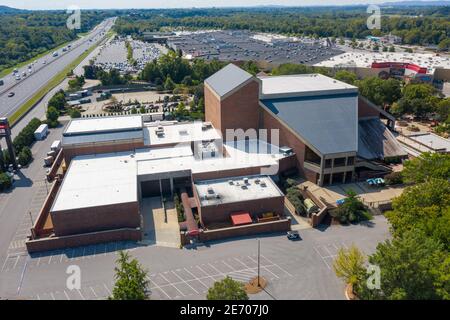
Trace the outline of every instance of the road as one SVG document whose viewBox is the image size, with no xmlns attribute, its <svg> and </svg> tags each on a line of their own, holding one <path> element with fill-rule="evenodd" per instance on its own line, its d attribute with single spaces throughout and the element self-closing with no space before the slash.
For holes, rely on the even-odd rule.
<svg viewBox="0 0 450 320">
<path fill-rule="evenodd" d="M 94 45 L 110 30 L 114 23 L 115 18 L 109 18 L 104 21 L 93 29 L 89 34 L 71 43 L 71 49 L 64 53 L 60 48 L 58 57 L 54 57 L 50 54 L 37 60 L 32 73 L 19 81 L 15 80 L 15 77 L 11 74 L 4 78 L 4 85 L 0 87 L 0 117 L 9 117 L 23 104 L 28 100 L 51 80 L 55 76 L 81 55 L 85 51 Z M 20 75 L 29 68 L 26 66 L 19 70 Z M 9 92 L 14 92 L 15 96 L 8 97 Z M 46 60 L 46 64 L 42 63 Z"/>
</svg>

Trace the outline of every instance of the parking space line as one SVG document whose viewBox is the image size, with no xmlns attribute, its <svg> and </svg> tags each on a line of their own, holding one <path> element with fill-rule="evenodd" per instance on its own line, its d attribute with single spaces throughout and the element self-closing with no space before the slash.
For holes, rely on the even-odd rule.
<svg viewBox="0 0 450 320">
<path fill-rule="evenodd" d="M 67 300 L 71 300 L 69 296 L 65 290 L 63 290 L 63 291 L 65 295 Z"/>
<path fill-rule="evenodd" d="M 12 269 L 15 269 L 20 258 L 20 255 L 18 255 L 14 265 Z"/>
<path fill-rule="evenodd" d="M 149 288 L 151 289 L 157 289 L 164 293 L 171 301 L 173 299 L 159 286 L 147 276 L 147 278 L 149 281 L 149 282 L 154 284 L 154 287 Z"/>
<path fill-rule="evenodd" d="M 207 264 L 213 269 L 220 274 L 223 274 L 223 272 L 222 272 L 215 267 L 210 263 Z"/>
<path fill-rule="evenodd" d="M 235 270 L 232 266 L 227 263 L 225 262 L 227 261 L 221 261 L 223 264 L 229 268 L 234 271 Z"/>
<path fill-rule="evenodd" d="M 181 292 L 178 288 L 165 277 L 164 276 L 161 272 L 159 275 L 172 286 L 183 296 L 187 296 Z"/>
<path fill-rule="evenodd" d="M 81 290 L 77 290 L 79 289 L 75 290 L 78 292 L 82 299 L 83 300 L 85 300 L 85 297 L 82 295 Z"/>
<path fill-rule="evenodd" d="M 279 279 L 279 276 L 278 276 L 267 268 L 266 266 L 262 265 L 263 266 L 259 266 L 262 268 L 273 275 L 273 277 L 274 275 L 276 279 Z M 255 262 L 256 264 L 257 262 L 257 261 L 251 257 L 249 255 L 248 258 Z"/>
<path fill-rule="evenodd" d="M 10 256 L 8 253 L 7 257 L 6 257 L 1 270 L 3 273 L 3 271 L 8 260 Z"/>
<path fill-rule="evenodd" d="M 196 268 L 200 270 L 202 273 L 206 275 L 205 278 L 210 278 L 214 280 L 213 276 L 217 276 L 215 275 L 209 275 L 209 273 L 205 272 L 201 267 L 197 265 Z"/>
<path fill-rule="evenodd" d="M 248 269 L 248 266 L 246 265 L 238 259 L 234 257 L 233 259 L 235 260 L 244 266 L 245 269 Z"/>
<path fill-rule="evenodd" d="M 92 286 L 89 287 L 96 298 L 98 298 L 98 296 Z"/>
<path fill-rule="evenodd" d="M 111 296 L 112 293 L 111 292 L 107 285 L 104 283 L 103 284 L 104 287 L 108 293 L 108 296 Z"/>
<path fill-rule="evenodd" d="M 293 275 L 277 264 L 276 264 L 269 259 L 262 255 L 260 256 L 263 257 L 265 259 L 272 265 L 283 271 L 285 273 L 290 277 L 293 277 Z"/>
<path fill-rule="evenodd" d="M 55 297 L 51 291 L 50 293 L 50 297 L 51 295 L 52 300 L 56 300 Z"/>
<path fill-rule="evenodd" d="M 171 271 L 173 274 L 187 285 L 195 292 L 198 294 L 200 293 L 195 289 L 187 282 L 182 278 L 179 276 L 173 271 Z"/>
<path fill-rule="evenodd" d="M 184 268 L 184 270 L 192 276 L 194 277 L 194 280 L 191 281 L 197 280 L 206 288 L 208 289 L 209 287 L 203 283 L 204 282 L 200 280 L 202 279 L 195 276 L 195 275 L 188 270 L 186 269 L 188 268 Z"/>
</svg>

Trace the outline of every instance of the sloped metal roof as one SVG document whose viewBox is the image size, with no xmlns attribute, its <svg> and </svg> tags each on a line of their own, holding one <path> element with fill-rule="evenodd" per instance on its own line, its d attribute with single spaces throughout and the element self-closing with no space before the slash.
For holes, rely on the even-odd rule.
<svg viewBox="0 0 450 320">
<path fill-rule="evenodd" d="M 271 112 L 323 155 L 344 152 L 356 152 L 358 148 L 357 142 L 358 136 L 357 92 L 356 93 L 345 94 L 311 97 L 306 97 L 271 99 L 261 101 Z"/>
<path fill-rule="evenodd" d="M 406 156 L 407 152 L 397 140 L 390 130 L 383 124 L 379 118 L 363 119 L 359 121 L 358 156 L 368 160 L 383 159 L 391 157 Z"/>
<path fill-rule="evenodd" d="M 70 136 L 62 136 L 62 145 L 64 146 L 84 144 L 97 143 L 118 141 L 127 140 L 143 140 L 143 130 L 130 131 L 113 132 L 90 134 L 86 134 Z"/>
<path fill-rule="evenodd" d="M 230 63 L 226 66 L 205 80 L 206 83 L 221 97 L 225 95 L 248 80 L 253 77 L 251 74 Z"/>
</svg>

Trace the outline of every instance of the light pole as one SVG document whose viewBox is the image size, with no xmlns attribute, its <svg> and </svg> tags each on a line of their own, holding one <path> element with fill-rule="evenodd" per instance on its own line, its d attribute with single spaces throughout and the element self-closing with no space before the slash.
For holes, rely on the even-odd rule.
<svg viewBox="0 0 450 320">
<path fill-rule="evenodd" d="M 47 183 L 47 179 L 45 177 L 44 180 L 46 188 L 47 196 L 49 193 L 48 187 Z"/>
<path fill-rule="evenodd" d="M 258 239 L 258 256 L 257 260 L 258 264 L 258 269 L 257 282 L 257 286 L 260 287 L 260 239 Z"/>
</svg>

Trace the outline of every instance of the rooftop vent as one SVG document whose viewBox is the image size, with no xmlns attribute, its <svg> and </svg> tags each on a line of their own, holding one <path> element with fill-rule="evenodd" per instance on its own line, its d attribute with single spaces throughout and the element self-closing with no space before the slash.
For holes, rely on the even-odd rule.
<svg viewBox="0 0 450 320">
<path fill-rule="evenodd" d="M 234 184 L 233 180 L 230 180 L 228 181 L 229 185 L 233 185 Z"/>
<path fill-rule="evenodd" d="M 212 187 L 208 187 L 207 190 L 208 194 L 214 194 L 214 189 Z"/>
<path fill-rule="evenodd" d="M 264 188 L 268 186 L 267 185 L 265 182 L 262 182 L 261 181 L 260 186 Z"/>
<path fill-rule="evenodd" d="M 244 184 L 247 184 L 245 185 L 249 184 L 249 179 L 248 178 L 244 178 L 243 180 Z"/>
<path fill-rule="evenodd" d="M 245 190 L 249 188 L 245 185 L 243 185 L 242 184 L 241 189 Z"/>
</svg>

